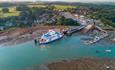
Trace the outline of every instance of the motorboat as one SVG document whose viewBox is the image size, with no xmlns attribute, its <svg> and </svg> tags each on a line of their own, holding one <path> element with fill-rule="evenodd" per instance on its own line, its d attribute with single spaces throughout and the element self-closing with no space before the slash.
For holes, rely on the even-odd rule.
<svg viewBox="0 0 115 70">
<path fill-rule="evenodd" d="M 109 53 L 113 51 L 111 50 L 105 50 L 105 52 Z"/>
</svg>

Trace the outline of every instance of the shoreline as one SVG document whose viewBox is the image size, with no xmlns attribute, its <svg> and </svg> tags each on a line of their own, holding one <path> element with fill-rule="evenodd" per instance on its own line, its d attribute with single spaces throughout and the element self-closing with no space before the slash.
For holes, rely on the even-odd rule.
<svg viewBox="0 0 115 70">
<path fill-rule="evenodd" d="M 41 26 L 37 26 L 30 28 L 19 28 L 10 30 L 6 32 L 0 33 L 0 39 L 1 37 L 0 44 L 6 44 L 10 45 L 19 44 L 25 42 L 34 40 L 32 37 L 32 33 L 36 32 L 38 35 L 39 36 L 43 35 L 42 34 L 47 32 L 47 30 L 52 29 L 61 29 L 59 30 L 67 29 L 70 27 L 68 26 L 45 26 L 39 25 Z M 4 37 L 5 37 L 5 39 L 1 39 Z"/>
<path fill-rule="evenodd" d="M 114 70 L 115 68 L 114 69 L 115 65 L 115 59 L 107 59 L 103 58 L 105 59 L 101 58 L 82 58 L 82 59 L 68 60 L 70 61 L 66 60 L 59 62 L 55 62 L 48 65 L 49 70 L 106 70 L 106 67 L 108 66 L 112 69 L 110 70 Z"/>
<path fill-rule="evenodd" d="M 59 30 L 68 29 L 72 27 L 70 26 L 47 26 L 40 25 L 30 28 L 18 28 L 10 30 L 9 31 L 0 33 L 0 35 L 1 39 L 3 35 L 4 38 L 5 36 L 8 38 L 1 40 L 0 39 L 0 44 L 10 45 L 19 44 L 30 41 L 34 40 L 32 37 L 32 33 L 35 32 L 39 35 L 37 36 L 40 36 L 44 33 L 46 33 L 48 29 L 61 29 Z M 115 32 L 114 30 L 107 30 L 107 32 L 111 33 Z M 112 37 L 107 37 L 110 38 Z M 110 41 L 112 42 L 111 39 Z"/>
<path fill-rule="evenodd" d="M 54 61 L 50 61 L 42 64 L 31 67 L 29 67 L 23 70 L 35 70 L 33 69 L 40 70 L 107 70 L 106 66 L 107 67 L 108 66 L 112 69 L 110 70 L 115 70 L 115 59 L 111 58 L 98 58 L 91 57 L 87 58 L 79 58 L 67 59 Z"/>
</svg>

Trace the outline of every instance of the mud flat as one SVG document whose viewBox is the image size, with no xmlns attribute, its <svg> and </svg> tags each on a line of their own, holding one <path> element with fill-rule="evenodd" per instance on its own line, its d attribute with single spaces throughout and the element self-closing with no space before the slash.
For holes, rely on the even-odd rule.
<svg viewBox="0 0 115 70">
<path fill-rule="evenodd" d="M 97 59 L 93 58 L 84 58 L 86 59 L 82 59 L 70 60 L 72 61 L 68 60 L 70 61 L 66 60 L 59 62 L 54 62 L 48 65 L 49 70 L 115 70 L 115 59 L 101 59 L 95 58 Z"/>
<path fill-rule="evenodd" d="M 66 29 L 69 27 L 67 26 L 45 26 L 39 25 L 41 26 L 37 26 L 29 28 L 20 28 L 8 30 L 4 32 L 1 32 L 0 34 L 0 38 L 6 37 L 4 39 L 0 39 L 0 44 L 9 44 L 7 45 L 11 44 L 10 45 L 23 43 L 29 41 L 33 40 L 32 37 L 32 33 L 35 32 L 39 35 L 37 36 L 39 36 L 46 32 L 50 29 L 60 29 L 61 30 Z"/>
</svg>

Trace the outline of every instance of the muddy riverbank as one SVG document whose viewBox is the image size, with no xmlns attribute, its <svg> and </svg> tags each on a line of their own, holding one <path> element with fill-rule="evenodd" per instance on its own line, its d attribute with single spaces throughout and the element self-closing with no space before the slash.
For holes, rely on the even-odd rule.
<svg viewBox="0 0 115 70">
<path fill-rule="evenodd" d="M 110 69 L 111 70 L 115 70 L 115 59 L 91 59 L 87 58 L 85 59 L 80 59 L 68 61 L 68 60 L 63 61 L 59 62 L 55 62 L 48 65 L 49 70 L 110 70 L 108 69 L 107 68 L 109 65 Z"/>
<path fill-rule="evenodd" d="M 0 35 L 0 44 L 11 44 L 9 45 L 13 44 L 17 44 L 22 43 L 33 40 L 32 35 L 35 31 L 36 32 L 38 36 L 42 36 L 41 35 L 46 32 L 50 29 L 58 29 L 61 30 L 70 28 L 67 26 L 34 26 L 36 27 L 28 28 L 18 28 L 9 30 L 5 32 L 1 32 Z"/>
</svg>

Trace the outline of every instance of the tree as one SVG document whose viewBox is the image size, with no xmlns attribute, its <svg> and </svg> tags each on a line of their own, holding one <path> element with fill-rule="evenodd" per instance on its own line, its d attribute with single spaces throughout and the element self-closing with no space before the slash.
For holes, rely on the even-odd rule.
<svg viewBox="0 0 115 70">
<path fill-rule="evenodd" d="M 61 16 L 58 20 L 58 24 L 63 25 L 68 25 L 73 26 L 74 25 L 79 26 L 80 24 L 76 21 L 75 21 L 72 19 L 68 19 L 63 16 Z"/>
<path fill-rule="evenodd" d="M 78 26 L 80 24 L 78 22 L 71 19 L 66 19 L 63 21 L 64 25 L 72 25 L 70 26 L 74 25 Z"/>
<path fill-rule="evenodd" d="M 101 18 L 101 21 L 105 24 L 109 25 L 113 27 L 115 27 L 115 24 L 108 20 L 104 18 Z"/>
<path fill-rule="evenodd" d="M 9 11 L 9 9 L 8 8 L 4 8 L 2 9 L 3 13 L 8 13 Z"/>
<path fill-rule="evenodd" d="M 57 24 L 59 25 L 63 25 L 63 20 L 64 22 L 65 18 L 64 16 L 59 16 L 59 18 L 57 20 Z"/>
<path fill-rule="evenodd" d="M 24 5 L 20 6 L 17 6 L 16 9 L 18 11 L 25 11 L 30 10 L 30 8 Z"/>
</svg>

